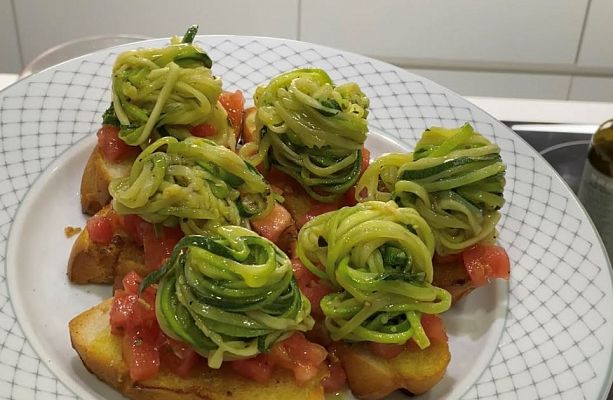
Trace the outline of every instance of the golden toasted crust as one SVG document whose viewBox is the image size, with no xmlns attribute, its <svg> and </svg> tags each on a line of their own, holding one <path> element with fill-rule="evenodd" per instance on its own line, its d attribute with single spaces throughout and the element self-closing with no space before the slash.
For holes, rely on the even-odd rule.
<svg viewBox="0 0 613 400">
<path fill-rule="evenodd" d="M 353 345 L 341 345 L 337 352 L 347 376 L 350 388 L 356 397 L 367 400 L 376 400 L 384 397 L 395 390 L 404 389 L 414 394 L 421 394 L 427 392 L 442 379 L 450 359 L 450 355 L 447 343 L 436 343 L 423 350 L 415 348 L 408 348 L 394 358 L 388 360 L 373 355 L 363 343 Z"/>
<path fill-rule="evenodd" d="M 291 373 L 283 370 L 275 370 L 274 378 L 267 384 L 263 385 L 238 376 L 228 367 L 217 370 L 210 369 L 204 365 L 193 369 L 188 377 L 183 378 L 173 374 L 164 368 L 156 378 L 140 382 L 130 381 L 128 369 L 122 358 L 121 338 L 110 333 L 109 314 L 112 300 L 109 299 L 74 318 L 69 324 L 70 335 L 73 346 L 88 370 L 129 398 L 137 400 L 229 400 L 302 399 L 315 400 L 324 399 L 323 389 L 318 378 L 303 387 L 297 386 Z"/>
<path fill-rule="evenodd" d="M 110 202 L 111 198 L 108 189 L 109 183 L 113 179 L 125 176 L 129 174 L 134 158 L 127 159 L 119 162 L 110 162 L 105 159 L 98 145 L 96 145 L 89 158 L 82 176 L 80 194 L 82 211 L 87 214 L 92 215 L 96 213 L 103 207 Z"/>
<path fill-rule="evenodd" d="M 71 252 L 68 263 L 67 273 L 70 281 L 77 284 L 96 283 L 113 283 L 116 278 L 121 278 L 127 273 L 133 270 L 143 277 L 150 272 L 145 266 L 144 261 L 143 250 L 129 240 L 124 232 L 116 231 L 109 245 L 92 242 L 87 229 L 83 229 L 74 243 Z M 106 215 L 112 211 L 111 206 L 107 205 L 99 211 L 96 215 Z"/>
<path fill-rule="evenodd" d="M 455 303 L 468 294 L 475 288 L 461 260 L 457 262 L 454 262 L 434 265 L 434 275 L 432 284 L 448 291 L 452 296 L 452 303 Z"/>
</svg>

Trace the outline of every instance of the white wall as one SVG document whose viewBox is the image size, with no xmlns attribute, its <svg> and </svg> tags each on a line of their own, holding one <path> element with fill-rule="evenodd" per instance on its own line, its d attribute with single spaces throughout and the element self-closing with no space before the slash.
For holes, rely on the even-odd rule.
<svg viewBox="0 0 613 400">
<path fill-rule="evenodd" d="M 172 2 L 149 0 L 51 0 L 0 0 L 0 72 L 16 72 L 42 51 L 63 42 L 85 36 L 122 33 L 161 37 L 182 33 L 187 25 L 198 23 L 202 34 L 237 34 L 271 36 L 310 41 L 357 52 L 392 62 L 433 79 L 464 95 L 521 97 L 613 101 L 613 47 L 610 43 L 613 36 L 613 0 L 260 0 L 256 2 L 236 0 L 177 0 Z"/>
</svg>

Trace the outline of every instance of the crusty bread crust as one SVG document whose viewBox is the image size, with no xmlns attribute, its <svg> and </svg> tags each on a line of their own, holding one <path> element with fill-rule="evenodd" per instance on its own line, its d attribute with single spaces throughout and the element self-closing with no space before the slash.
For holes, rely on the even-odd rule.
<svg viewBox="0 0 613 400">
<path fill-rule="evenodd" d="M 237 376 L 228 366 L 219 370 L 210 369 L 204 365 L 194 368 L 188 377 L 182 378 L 162 368 L 159 374 L 156 378 L 140 382 L 134 382 L 130 380 L 128 368 L 123 360 L 121 338 L 110 333 L 109 313 L 113 299 L 109 299 L 73 318 L 69 325 L 71 342 L 87 369 L 100 379 L 113 387 L 130 399 L 139 400 L 250 400 L 293 399 L 324 400 L 324 392 L 319 377 L 303 387 L 297 386 L 290 372 L 283 370 L 275 370 L 275 375 L 268 384 L 260 384 Z"/>
<path fill-rule="evenodd" d="M 454 304 L 472 291 L 475 287 L 461 260 L 460 261 L 433 265 L 434 274 L 432 284 L 448 291 L 452 297 L 452 304 Z"/>
<path fill-rule="evenodd" d="M 145 267 L 143 250 L 131 241 L 124 232 L 116 231 L 110 244 L 100 244 L 92 241 L 86 228 L 80 233 L 73 245 L 68 263 L 67 273 L 70 281 L 79 284 L 96 283 L 107 284 L 114 283 L 116 278 L 121 278 L 130 271 L 135 271 L 141 276 L 147 275 L 150 271 Z M 106 215 L 112 211 L 110 204 L 100 210 L 96 215 Z"/>
<path fill-rule="evenodd" d="M 449 350 L 447 342 L 434 344 L 423 350 L 416 348 L 409 348 L 390 360 L 374 356 L 368 349 L 365 343 L 351 345 L 343 344 L 339 346 L 337 353 L 345 371 L 351 390 L 356 397 L 366 400 L 375 400 L 383 398 L 395 390 L 404 389 L 415 395 L 424 393 L 428 391 L 441 380 L 444 375 L 451 356 Z"/>
<path fill-rule="evenodd" d="M 110 180 L 128 175 L 135 158 L 131 158 L 117 162 L 110 162 L 105 159 L 98 145 L 96 145 L 89 158 L 82 176 L 80 192 L 80 196 L 82 211 L 87 214 L 92 215 L 96 213 L 111 201 L 111 197 L 108 191 Z"/>
</svg>

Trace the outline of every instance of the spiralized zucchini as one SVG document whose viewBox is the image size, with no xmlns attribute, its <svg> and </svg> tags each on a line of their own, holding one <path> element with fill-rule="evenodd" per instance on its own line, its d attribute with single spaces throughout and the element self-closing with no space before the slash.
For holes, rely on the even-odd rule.
<svg viewBox="0 0 613 400">
<path fill-rule="evenodd" d="M 350 188 L 357 180 L 361 164 L 361 150 L 368 130 L 366 118 L 368 114 L 369 100 L 354 82 L 336 86 L 322 69 L 299 69 L 274 77 L 267 86 L 261 86 L 256 89 L 254 100 L 257 110 L 258 130 L 263 127 L 264 137 L 260 145 L 260 151 L 254 155 L 257 164 L 271 146 L 270 156 L 276 167 L 296 179 L 314 199 L 326 202 L 332 201 Z"/>
<path fill-rule="evenodd" d="M 189 344 L 200 354 L 207 358 L 209 367 L 218 369 L 224 360 L 249 358 L 266 351 L 275 343 L 288 337 L 295 331 L 307 331 L 313 327 L 314 322 L 310 316 L 310 302 L 300 292 L 293 276 L 291 263 L 287 256 L 270 241 L 245 228 L 236 226 L 216 227 L 208 236 L 186 236 L 175 247 L 170 258 L 161 269 L 147 276 L 141 286 L 141 290 L 160 279 L 156 300 L 156 316 L 162 330 L 169 336 Z"/>
<path fill-rule="evenodd" d="M 369 201 L 318 216 L 304 225 L 299 234 L 297 251 L 300 259 L 308 269 L 319 277 L 328 281 L 340 291 L 324 296 L 320 304 L 325 317 L 325 324 L 333 340 L 364 341 L 401 344 L 412 338 L 422 348 L 429 346 L 429 340 L 425 334 L 420 321 L 421 313 L 436 314 L 446 311 L 451 304 L 451 295 L 446 291 L 431 285 L 433 275 L 432 260 L 435 242 L 430 228 L 414 209 L 400 208 L 393 202 Z"/>
<path fill-rule="evenodd" d="M 213 226 L 231 224 L 236 225 L 245 224 L 246 219 L 265 214 L 275 205 L 270 186 L 264 180 L 260 173 L 230 150 L 206 139 L 191 137 L 181 141 L 173 137 L 165 137 L 158 140 L 144 149 L 134 163 L 129 176 L 113 180 L 109 186 L 109 191 L 113 199 L 113 208 L 120 214 L 138 214 L 148 222 L 170 226 L 180 225 L 185 234 L 202 233 Z"/>
<path fill-rule="evenodd" d="M 356 193 L 360 194 L 367 193 L 360 200 L 395 200 L 399 205 L 416 209 L 432 228 L 436 241 L 436 252 L 441 255 L 457 253 L 477 243 L 493 241 L 495 236 L 495 227 L 500 218 L 499 209 L 504 205 L 505 165 L 501 159 L 499 147 L 474 131 L 468 123 L 458 129 L 430 128 L 424 132 L 413 153 L 408 155 L 390 154 L 382 157 L 369 167 L 358 182 Z"/>
<path fill-rule="evenodd" d="M 120 127 L 119 137 L 129 145 L 145 145 L 150 137 L 154 140 L 162 136 L 170 135 L 181 139 L 190 136 L 188 128 L 205 123 L 214 126 L 216 134 L 209 139 L 234 149 L 234 135 L 229 125 L 226 112 L 218 101 L 222 88 L 221 79 L 212 75 L 211 68 L 212 62 L 208 55 L 192 42 L 198 27 L 191 27 L 181 41 L 178 37 L 171 38 L 171 44 L 164 48 L 152 48 L 127 51 L 119 54 L 113 67 L 112 84 L 112 107 L 105 115 L 105 120 L 110 116 L 114 116 Z"/>
</svg>

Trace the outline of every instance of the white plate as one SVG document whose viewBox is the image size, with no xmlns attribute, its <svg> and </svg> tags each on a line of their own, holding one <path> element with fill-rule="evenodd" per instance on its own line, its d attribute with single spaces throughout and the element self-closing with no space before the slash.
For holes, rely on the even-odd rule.
<svg viewBox="0 0 613 400">
<path fill-rule="evenodd" d="M 574 196 L 548 164 L 512 131 L 454 93 L 416 75 L 372 59 L 311 44 L 275 39 L 215 36 L 198 38 L 214 61 L 213 71 L 222 77 L 225 89 L 242 89 L 248 98 L 258 84 L 283 71 L 310 65 L 325 68 L 337 82 L 356 81 L 371 99 L 369 146 L 375 154 L 413 146 L 424 127 L 435 125 L 454 127 L 467 121 L 500 145 L 507 168 L 506 204 L 499 227 L 501 244 L 507 249 L 513 263 L 510 283 L 500 282 L 476 291 L 445 316 L 450 336 L 452 360 L 444 380 L 423 398 L 477 399 L 492 398 L 535 398 L 604 399 L 610 386 L 613 343 L 613 290 L 611 268 L 595 230 Z M 67 330 L 68 319 L 110 294 L 109 287 L 69 285 L 65 275 L 66 262 L 73 239 L 64 237 L 63 227 L 84 225 L 85 218 L 79 213 L 78 190 L 83 167 L 95 140 L 94 133 L 109 102 L 110 69 L 117 52 L 139 44 L 110 49 L 67 62 L 21 81 L 0 93 L 0 159 L 4 167 L 0 172 L 0 228 L 1 232 L 0 275 L 0 396 L 17 399 L 94 398 L 122 398 L 87 372 L 70 346 Z M 146 46 L 164 46 L 166 39 L 147 42 Z"/>
</svg>

